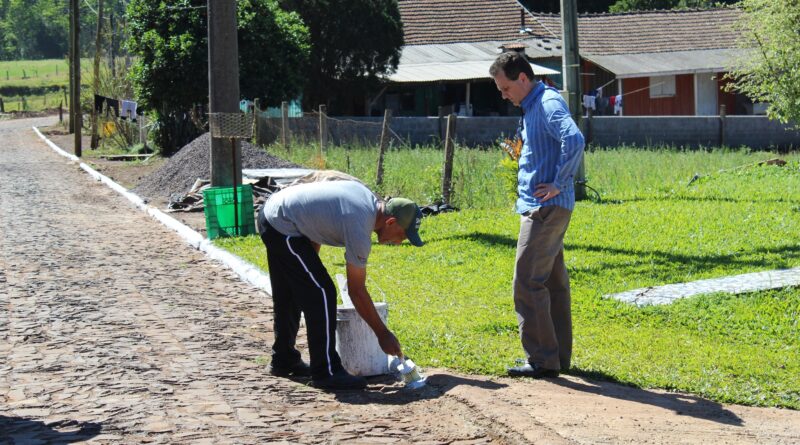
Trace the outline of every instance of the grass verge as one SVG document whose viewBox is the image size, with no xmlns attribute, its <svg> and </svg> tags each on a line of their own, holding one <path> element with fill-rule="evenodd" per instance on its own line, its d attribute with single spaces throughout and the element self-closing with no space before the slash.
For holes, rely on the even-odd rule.
<svg viewBox="0 0 800 445">
<path fill-rule="evenodd" d="M 737 150 L 693 151 L 619 149 L 587 153 L 586 164 L 591 183 L 605 199 L 578 202 L 566 240 L 566 262 L 572 278 L 575 345 L 572 372 L 639 386 L 688 391 L 721 402 L 800 409 L 800 289 L 794 288 L 735 296 L 721 294 L 692 297 L 668 306 L 638 308 L 602 297 L 607 294 L 637 288 L 800 265 L 800 156 L 787 154 L 788 166 L 756 165 L 777 155 Z M 368 285 L 377 301 L 385 298 L 390 304 L 390 326 L 402 341 L 405 352 L 423 366 L 445 367 L 473 373 L 500 374 L 521 355 L 511 294 L 512 267 L 519 223 L 496 168 L 498 153 L 461 150 L 455 160 L 463 163 L 462 190 L 483 190 L 483 197 L 461 198 L 462 211 L 424 219 L 421 230 L 426 247 L 374 245 L 370 260 Z M 387 157 L 387 189 L 425 202 L 439 178 L 441 152 L 433 149 L 393 150 Z M 368 173 L 374 167 L 375 151 L 345 149 L 327 154 L 328 167 L 348 170 L 337 164 L 350 157 L 350 173 L 370 181 Z M 267 270 L 264 250 L 257 236 L 216 243 Z M 323 247 L 322 258 L 331 273 L 344 273 L 343 249 Z M 299 148 L 291 156 L 294 161 L 306 162 Z"/>
</svg>

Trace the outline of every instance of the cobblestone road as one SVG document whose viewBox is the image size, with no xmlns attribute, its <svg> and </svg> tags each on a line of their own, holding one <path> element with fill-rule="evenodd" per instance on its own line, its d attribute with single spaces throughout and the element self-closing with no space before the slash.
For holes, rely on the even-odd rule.
<svg viewBox="0 0 800 445">
<path fill-rule="evenodd" d="M 0 122 L 0 381 L 0 443 L 63 443 L 82 439 L 118 443 L 264 443 L 282 441 L 309 443 L 362 440 L 366 443 L 468 440 L 489 441 L 483 428 L 454 419 L 463 408 L 442 403 L 441 417 L 421 426 L 398 415 L 412 406 L 381 406 L 380 402 L 397 403 L 410 401 L 375 391 L 360 395 L 330 395 L 296 382 L 269 377 L 265 372 L 271 325 L 269 296 L 240 282 L 232 273 L 209 260 L 101 184 L 92 181 L 76 165 L 55 154 L 35 137 L 30 127 L 36 120 Z"/>
</svg>

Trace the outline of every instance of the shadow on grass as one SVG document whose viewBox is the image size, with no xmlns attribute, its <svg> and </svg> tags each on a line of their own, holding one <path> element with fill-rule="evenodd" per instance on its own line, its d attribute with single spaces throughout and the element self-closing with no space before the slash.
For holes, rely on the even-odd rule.
<svg viewBox="0 0 800 445">
<path fill-rule="evenodd" d="M 792 260 L 800 260 L 800 246 L 791 244 L 775 247 L 761 247 L 733 254 L 713 255 L 689 255 L 657 250 L 645 250 L 629 249 L 595 245 L 566 243 L 565 251 L 583 251 L 617 255 L 626 255 L 638 258 L 647 257 L 654 257 L 653 262 L 659 265 L 676 265 L 684 269 L 689 264 L 700 270 L 712 269 L 718 266 L 729 265 L 778 268 L 790 268 Z M 500 247 L 516 249 L 517 239 L 509 236 L 482 232 L 473 232 L 471 233 L 431 239 L 427 242 L 432 242 L 448 240 L 459 240 L 475 242 L 492 247 Z M 781 262 L 769 264 L 760 259 L 746 260 L 740 259 L 745 256 L 766 253 L 780 254 Z M 598 265 L 597 270 L 605 270 L 608 264 Z M 582 270 L 586 272 L 591 272 L 593 268 Z"/>
<path fill-rule="evenodd" d="M 751 199 L 731 197 L 675 195 L 676 196 L 636 196 L 625 198 L 604 199 L 600 201 L 593 201 L 593 203 L 601 205 L 618 205 L 641 202 L 665 202 L 669 201 L 674 202 L 688 201 L 701 202 L 720 202 L 750 204 L 800 204 L 800 200 L 784 198 L 767 198 Z"/>
<path fill-rule="evenodd" d="M 67 444 L 85 441 L 99 434 L 102 429 L 101 423 L 81 422 L 71 420 L 46 423 L 42 421 L 0 415 L 0 443 L 16 443 L 20 444 L 27 443 Z"/>
<path fill-rule="evenodd" d="M 553 383 L 573 390 L 655 406 L 672 411 L 676 414 L 698 418 L 728 425 L 743 426 L 743 421 L 737 415 L 723 407 L 720 403 L 712 401 L 690 394 L 662 393 L 654 392 L 621 382 L 609 375 L 596 371 L 588 372 L 572 369 L 570 375 L 586 379 L 586 383 L 562 378 L 548 380 Z"/>
<path fill-rule="evenodd" d="M 408 389 L 396 383 L 392 386 L 384 386 L 378 385 L 374 390 L 372 384 L 366 391 L 342 391 L 334 393 L 334 397 L 341 403 L 354 404 L 403 405 L 414 401 L 439 398 L 446 393 L 456 387 L 465 385 L 494 390 L 504 388 L 507 384 L 446 374 L 434 374 L 427 377 L 427 383 L 424 387 L 414 390 Z M 391 377 L 369 378 L 370 383 L 395 383 Z"/>
<path fill-rule="evenodd" d="M 567 243 L 564 249 L 568 251 L 583 251 L 617 255 L 626 255 L 638 258 L 647 257 L 653 257 L 652 261 L 646 263 L 671 267 L 678 266 L 684 269 L 688 264 L 699 271 L 713 269 L 718 266 L 742 266 L 779 269 L 792 267 L 791 262 L 800 259 L 800 245 L 785 245 L 771 248 L 761 247 L 747 251 L 741 251 L 734 254 L 712 255 L 687 255 L 655 250 L 650 251 L 619 248 L 603 246 Z M 781 258 L 780 262 L 768 263 L 760 259 L 754 259 L 746 260 L 741 258 L 750 255 L 764 254 L 767 253 L 779 254 Z M 610 264 L 606 263 L 584 269 L 581 271 L 590 273 L 594 270 L 606 270 Z"/>
</svg>

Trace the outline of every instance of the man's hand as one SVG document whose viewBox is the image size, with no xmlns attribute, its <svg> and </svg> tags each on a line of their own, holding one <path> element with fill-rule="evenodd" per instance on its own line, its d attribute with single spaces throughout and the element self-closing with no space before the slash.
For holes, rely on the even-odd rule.
<svg viewBox="0 0 800 445">
<path fill-rule="evenodd" d="M 536 186 L 534 191 L 533 196 L 537 198 L 542 202 L 548 201 L 548 200 L 553 198 L 560 194 L 560 190 L 552 183 L 544 183 Z"/>
<path fill-rule="evenodd" d="M 401 357 L 402 353 L 401 346 L 398 340 L 392 332 L 387 329 L 382 334 L 378 336 L 379 344 L 381 348 L 386 354 L 394 356 Z"/>
</svg>

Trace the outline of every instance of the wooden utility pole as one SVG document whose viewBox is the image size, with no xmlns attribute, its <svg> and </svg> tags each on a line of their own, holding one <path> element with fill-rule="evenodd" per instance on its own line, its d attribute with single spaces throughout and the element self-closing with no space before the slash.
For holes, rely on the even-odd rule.
<svg viewBox="0 0 800 445">
<path fill-rule="evenodd" d="M 65 92 L 65 99 L 67 103 L 68 111 L 68 128 L 71 135 L 74 131 L 74 122 L 73 117 L 74 115 L 72 95 L 73 87 L 73 55 L 74 49 L 73 45 L 74 41 L 74 22 L 73 18 L 74 12 L 74 0 L 69 0 L 69 28 L 68 63 L 69 71 L 68 75 L 69 93 L 69 101 L 66 97 L 66 89 Z"/>
<path fill-rule="evenodd" d="M 450 202 L 452 185 L 452 171 L 454 152 L 454 141 L 456 130 L 456 125 L 457 117 L 454 113 L 448 114 L 445 145 L 445 160 L 442 181 L 442 195 L 444 204 L 449 204 Z"/>
<path fill-rule="evenodd" d="M 577 14 L 577 0 L 560 0 L 561 4 L 562 35 L 563 53 L 562 60 L 563 86 L 568 96 L 567 101 L 571 115 L 580 129 L 581 115 L 581 88 L 579 80 L 580 61 L 578 39 Z M 575 178 L 575 196 L 578 201 L 586 198 L 585 177 L 585 168 L 582 160 Z"/>
<path fill-rule="evenodd" d="M 110 22 L 110 45 L 109 62 L 111 70 L 111 77 L 114 78 L 116 77 L 115 62 L 115 33 L 114 12 L 113 5 L 112 5 L 109 16 Z"/>
<path fill-rule="evenodd" d="M 239 77 L 237 31 L 237 0 L 215 0 L 207 2 L 208 28 L 208 52 L 209 106 L 211 113 L 239 113 Z M 223 138 L 211 138 L 211 186 L 225 186 L 230 187 L 236 184 L 241 184 L 241 145 L 238 141 L 234 144 Z"/>
<path fill-rule="evenodd" d="M 81 136 L 82 124 L 81 120 L 82 116 L 80 101 L 80 88 L 81 82 L 80 59 L 80 12 L 78 0 L 71 0 L 72 10 L 72 48 L 73 48 L 71 61 L 72 73 L 72 83 L 71 87 L 72 97 L 71 104 L 73 113 L 70 117 L 70 122 L 74 127 L 74 155 L 78 157 L 82 156 Z"/>
<path fill-rule="evenodd" d="M 100 73 L 100 62 L 102 50 L 103 10 L 103 0 L 98 0 L 97 28 L 96 33 L 93 78 L 93 87 L 94 95 L 99 95 Z M 94 103 L 92 106 L 92 134 L 90 147 L 93 149 L 97 148 L 99 144 L 98 123 L 99 118 L 97 108 Z"/>
<path fill-rule="evenodd" d="M 382 127 L 379 150 L 376 180 L 376 185 L 379 186 L 383 184 L 384 166 L 384 156 L 386 148 L 388 144 L 388 137 L 389 123 L 392 112 L 388 107 L 385 111 Z"/>
</svg>

